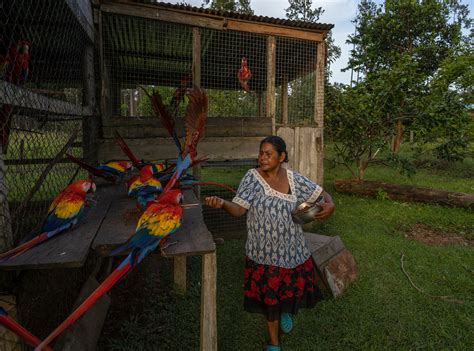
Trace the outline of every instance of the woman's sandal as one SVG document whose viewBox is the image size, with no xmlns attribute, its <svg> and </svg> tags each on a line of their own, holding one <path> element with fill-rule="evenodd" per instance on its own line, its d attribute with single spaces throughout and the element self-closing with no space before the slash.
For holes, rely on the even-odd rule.
<svg viewBox="0 0 474 351">
<path fill-rule="evenodd" d="M 280 327 L 281 331 L 285 333 L 289 333 L 292 331 L 293 327 L 293 318 L 291 314 L 287 313 L 282 313 L 280 319 Z"/>
<path fill-rule="evenodd" d="M 269 344 L 270 345 L 267 345 L 266 351 L 281 351 L 281 350 L 280 346 L 277 346 Z"/>
</svg>

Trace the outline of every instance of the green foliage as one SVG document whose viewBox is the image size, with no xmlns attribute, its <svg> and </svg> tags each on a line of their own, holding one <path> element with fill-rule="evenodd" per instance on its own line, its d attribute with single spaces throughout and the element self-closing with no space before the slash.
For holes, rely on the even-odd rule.
<svg viewBox="0 0 474 351">
<path fill-rule="evenodd" d="M 227 11 L 253 15 L 254 13 L 252 9 L 250 4 L 250 0 L 203 0 L 202 6 L 207 6 L 211 9 L 216 10 Z"/>
<path fill-rule="evenodd" d="M 474 85 L 473 58 L 470 44 L 462 35 L 461 27 L 470 25 L 468 7 L 455 0 L 447 2 L 435 1 L 388 1 L 379 6 L 373 1 L 367 0 L 360 3 L 358 16 L 354 21 L 357 31 L 355 35 L 350 36 L 348 42 L 354 45 L 348 67 L 364 74 L 362 80 L 354 87 L 329 86 L 326 101 L 328 122 L 326 131 L 331 140 L 335 142 L 336 155 L 348 168 L 355 162 L 359 170 L 358 177 L 363 178 L 366 167 L 375 160 L 374 150 L 388 150 L 394 137 L 400 143 L 404 130 L 414 132 L 416 137 L 416 148 L 434 144 L 432 151 L 436 157 L 451 161 L 462 160 L 465 156 L 470 136 L 469 118 L 466 112 L 466 104 L 473 99 L 472 89 Z M 398 148 L 393 147 L 394 154 L 386 161 L 406 173 L 414 173 L 409 160 L 397 158 Z"/>
</svg>

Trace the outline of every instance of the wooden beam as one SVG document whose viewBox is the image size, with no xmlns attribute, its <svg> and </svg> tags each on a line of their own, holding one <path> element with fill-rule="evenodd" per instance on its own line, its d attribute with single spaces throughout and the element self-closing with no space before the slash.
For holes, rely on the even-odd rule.
<svg viewBox="0 0 474 351">
<path fill-rule="evenodd" d="M 289 27 L 270 25 L 272 24 L 265 24 L 250 22 L 240 20 L 228 19 L 227 22 L 227 29 L 261 34 L 275 36 L 295 38 L 316 41 L 321 43 L 324 39 L 324 33 L 322 30 L 321 32 L 307 31 L 296 29 Z"/>
<path fill-rule="evenodd" d="M 28 89 L 9 83 L 5 81 L 0 81 L 0 103 L 7 104 L 19 107 L 48 112 L 56 114 L 71 115 L 88 116 L 92 115 L 92 111 L 90 108 L 76 105 L 65 101 L 63 101 L 37 94 Z"/>
<path fill-rule="evenodd" d="M 200 335 L 200 351 L 217 351 L 217 336 L 216 299 L 217 271 L 216 252 L 206 254 L 202 256 L 202 262 L 201 303 Z"/>
<path fill-rule="evenodd" d="M 193 31 L 193 38 L 192 61 L 192 66 L 193 84 L 197 87 L 201 87 L 201 40 L 200 29 L 194 26 Z"/>
<path fill-rule="evenodd" d="M 83 105 L 94 111 L 96 110 L 96 94 L 94 64 L 94 47 L 91 45 L 86 45 L 83 58 Z M 83 119 L 82 127 L 83 127 L 82 139 L 83 147 L 83 154 L 86 162 L 93 165 L 97 164 L 97 143 L 99 132 L 99 116 L 95 115 L 88 118 Z"/>
<path fill-rule="evenodd" d="M 276 38 L 273 36 L 269 36 L 267 39 L 267 53 L 266 51 L 267 59 L 267 80 L 266 84 L 267 88 L 266 93 L 266 116 L 272 119 L 272 134 L 275 135 L 275 114 L 276 110 L 275 87 L 275 80 L 276 58 Z"/>
<path fill-rule="evenodd" d="M 100 8 L 104 12 L 145 18 L 194 26 L 221 30 L 224 29 L 225 21 L 223 17 L 217 17 L 213 18 L 188 12 L 184 13 L 180 12 L 161 8 L 155 5 L 136 4 L 126 3 L 103 3 Z"/>
<path fill-rule="evenodd" d="M 285 127 L 288 123 L 288 79 L 286 74 L 284 74 L 283 77 L 281 87 L 281 105 L 282 123 Z"/>
<path fill-rule="evenodd" d="M 323 128 L 324 118 L 324 90 L 325 68 L 325 43 L 318 43 L 318 45 L 316 60 L 315 91 L 314 102 L 314 119 L 317 127 Z"/>
<path fill-rule="evenodd" d="M 232 30 L 269 35 L 287 37 L 309 40 L 320 42 L 324 40 L 326 30 L 305 30 L 292 27 L 272 24 L 266 24 L 236 19 L 230 19 L 223 16 L 207 14 L 201 14 L 184 10 L 159 8 L 159 5 L 136 4 L 121 2 L 116 2 L 112 3 L 102 3 L 101 10 L 105 12 L 152 19 L 183 24 L 192 26 L 222 30 L 228 29 Z"/>
<path fill-rule="evenodd" d="M 323 185 L 324 161 L 324 141 L 323 137 L 324 133 L 324 89 L 325 71 L 326 49 L 325 42 L 320 42 L 317 49 L 315 83 L 314 120 L 319 131 L 316 138 L 316 142 L 317 156 L 316 154 L 317 174 L 316 180 L 319 184 Z"/>
</svg>

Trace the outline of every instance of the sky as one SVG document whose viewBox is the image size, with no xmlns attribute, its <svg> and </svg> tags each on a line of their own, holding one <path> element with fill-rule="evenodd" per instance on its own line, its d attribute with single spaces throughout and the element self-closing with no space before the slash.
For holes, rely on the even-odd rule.
<svg viewBox="0 0 474 351">
<path fill-rule="evenodd" d="M 350 84 L 350 71 L 341 72 L 341 69 L 347 66 L 351 46 L 345 43 L 349 35 L 354 33 L 354 26 L 351 21 L 355 18 L 358 4 L 361 0 L 312 0 L 313 7 L 321 7 L 325 10 L 318 22 L 334 24 L 333 35 L 335 42 L 341 49 L 341 57 L 330 67 L 333 73 L 330 81 L 347 84 Z M 286 14 L 285 9 L 288 8 L 288 0 L 251 0 L 251 6 L 254 11 L 255 15 L 282 18 L 286 18 Z M 201 6 L 203 0 L 185 0 L 185 2 L 195 6 Z M 464 0 L 463 3 L 469 5 L 472 17 L 474 9 L 474 0 Z M 178 0 L 165 0 L 162 2 L 174 3 L 183 2 Z M 380 4 L 384 0 L 375 0 Z"/>
</svg>

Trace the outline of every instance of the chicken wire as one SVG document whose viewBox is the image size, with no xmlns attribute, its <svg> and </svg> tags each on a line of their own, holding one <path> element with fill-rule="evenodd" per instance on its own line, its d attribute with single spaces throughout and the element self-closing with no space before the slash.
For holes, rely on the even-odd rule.
<svg viewBox="0 0 474 351">
<path fill-rule="evenodd" d="M 6 168 L 5 180 L 8 191 L 8 200 L 14 241 L 39 229 L 51 201 L 55 195 L 76 178 L 88 176 L 65 158 L 64 153 L 60 153 L 68 144 L 67 151 L 79 157 L 84 157 L 82 147 L 82 129 L 87 109 L 83 107 L 84 84 L 84 53 L 87 46 L 91 46 L 92 42 L 87 32 L 94 29 L 84 27 L 83 14 L 78 2 L 58 0 L 26 1 L 22 0 L 2 1 L 0 8 L 0 121 L 2 149 Z M 92 154 L 95 150 L 87 150 Z"/>
<path fill-rule="evenodd" d="M 249 169 L 254 168 L 258 165 L 257 159 L 244 159 L 240 160 L 218 161 L 209 161 L 202 165 L 201 174 L 202 182 L 211 181 L 225 184 L 237 190 L 240 182 L 244 175 Z M 215 237 L 223 236 L 228 237 L 239 236 L 246 232 L 246 216 L 236 218 L 231 216 L 221 209 L 214 209 L 203 205 L 203 214 L 205 223 L 207 227 Z M 212 185 L 202 185 L 200 189 L 202 200 L 207 196 L 218 196 L 224 199 L 231 201 L 236 194 L 229 191 L 224 188 Z"/>
</svg>

